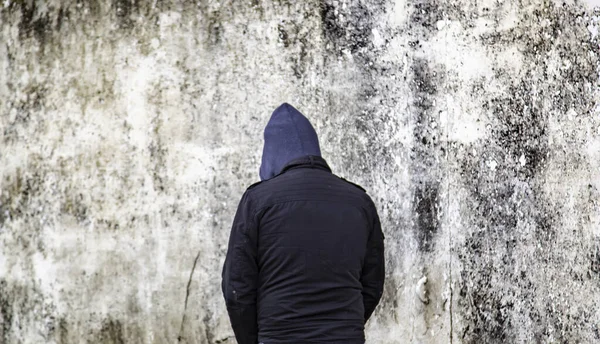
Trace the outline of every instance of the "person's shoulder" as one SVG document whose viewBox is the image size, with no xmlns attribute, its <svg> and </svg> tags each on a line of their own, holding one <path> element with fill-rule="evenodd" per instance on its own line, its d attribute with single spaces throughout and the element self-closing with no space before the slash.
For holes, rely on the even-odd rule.
<svg viewBox="0 0 600 344">
<path fill-rule="evenodd" d="M 285 175 L 286 174 L 282 174 L 277 176 L 276 176 L 269 179 L 256 182 L 247 187 L 246 192 L 249 193 L 255 193 L 260 194 L 264 191 L 269 191 L 271 188 L 276 187 L 282 183 L 282 179 Z"/>
<path fill-rule="evenodd" d="M 256 199 L 256 197 L 261 198 L 273 188 L 269 185 L 272 185 L 272 179 L 268 179 L 270 180 L 265 180 L 256 182 L 247 187 L 245 193 L 251 197 Z"/>
<path fill-rule="evenodd" d="M 263 181 L 259 181 L 257 182 L 252 184 L 245 190 L 247 191 L 251 190 L 255 188 L 263 183 Z"/>
<path fill-rule="evenodd" d="M 263 185 L 263 181 L 259 181 L 254 183 L 247 187 L 244 193 L 244 197 L 249 200 L 252 200 L 257 198 L 257 192 L 258 194 L 262 193 L 258 190 L 261 189 Z"/>
<path fill-rule="evenodd" d="M 357 193 L 361 195 L 361 199 L 366 203 L 364 203 L 366 207 L 372 210 L 376 208 L 373 201 L 365 188 L 358 184 L 350 181 L 342 177 L 337 177 L 342 180 L 344 184 L 349 186 L 352 190 L 356 191 Z"/>
<path fill-rule="evenodd" d="M 240 204 L 244 204 L 245 206 L 253 208 L 257 206 L 261 197 L 257 197 L 257 190 L 261 188 L 259 187 L 262 185 L 262 181 L 261 181 L 254 183 L 247 187 L 243 194 L 241 199 Z"/>
<path fill-rule="evenodd" d="M 358 184 L 352 182 L 342 177 L 338 177 L 340 176 L 337 177 L 346 183 L 360 190 L 365 193 L 367 192 L 363 187 Z"/>
</svg>

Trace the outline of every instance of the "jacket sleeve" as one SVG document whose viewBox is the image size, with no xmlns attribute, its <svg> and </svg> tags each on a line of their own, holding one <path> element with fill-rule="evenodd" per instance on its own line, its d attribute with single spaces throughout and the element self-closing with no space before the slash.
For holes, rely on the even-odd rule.
<svg viewBox="0 0 600 344">
<path fill-rule="evenodd" d="M 257 312 L 256 302 L 258 273 L 257 260 L 257 227 L 247 194 L 245 193 L 239 205 L 232 225 L 226 257 L 222 273 L 222 290 L 230 320 L 238 344 L 257 344 L 258 339 Z"/>
<path fill-rule="evenodd" d="M 361 283 L 363 288 L 362 292 L 364 308 L 364 322 L 366 323 L 375 309 L 381 298 L 383 290 L 385 275 L 384 246 L 384 236 L 382 232 L 379 218 L 375 209 L 373 227 L 368 240 L 367 248 L 367 252 L 363 266 L 361 277 Z"/>
</svg>

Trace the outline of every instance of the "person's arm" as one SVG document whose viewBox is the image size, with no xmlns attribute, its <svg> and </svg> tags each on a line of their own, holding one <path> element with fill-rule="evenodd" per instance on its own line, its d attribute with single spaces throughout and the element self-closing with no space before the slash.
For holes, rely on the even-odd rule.
<svg viewBox="0 0 600 344">
<path fill-rule="evenodd" d="M 364 308 L 364 322 L 366 323 L 372 314 L 380 300 L 382 295 L 385 276 L 384 245 L 384 236 L 382 232 L 379 218 L 375 209 L 374 211 L 374 220 L 373 227 L 368 240 L 367 252 L 363 266 L 361 278 L 361 283 L 363 288 L 362 292 Z"/>
<path fill-rule="evenodd" d="M 258 273 L 257 258 L 257 229 L 253 214 L 246 194 L 244 194 L 236 212 L 231 231 L 227 253 L 222 273 L 222 289 L 231 323 L 238 344 L 257 344 L 258 339 L 257 312 L 256 302 Z"/>
</svg>

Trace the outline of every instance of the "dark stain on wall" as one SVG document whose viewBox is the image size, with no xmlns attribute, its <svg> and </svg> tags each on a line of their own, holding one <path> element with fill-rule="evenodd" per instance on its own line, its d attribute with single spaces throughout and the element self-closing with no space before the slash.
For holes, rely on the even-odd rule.
<svg viewBox="0 0 600 344">
<path fill-rule="evenodd" d="M 487 93 L 485 88 L 477 90 L 492 124 L 488 138 L 472 145 L 460 145 L 453 153 L 463 156 L 461 171 L 464 184 L 470 192 L 468 198 L 472 201 L 470 219 L 473 230 L 457 253 L 463 267 L 458 283 L 460 311 L 467 324 L 459 331 L 465 343 L 499 343 L 516 341 L 515 335 L 523 325 L 514 319 L 528 319 L 536 342 L 546 342 L 551 338 L 560 342 L 567 342 L 581 332 L 580 328 L 566 326 L 563 317 L 566 312 L 572 317 L 582 313 L 572 313 L 549 301 L 545 307 L 536 302 L 536 289 L 542 281 L 532 275 L 527 269 L 540 269 L 547 265 L 558 265 L 561 258 L 552 249 L 556 244 L 559 210 L 547 200 L 542 187 L 546 182 L 543 177 L 554 149 L 548 145 L 549 115 L 563 120 L 570 109 L 581 115 L 590 115 L 592 94 L 591 87 L 597 80 L 596 63 L 589 59 L 589 36 L 584 25 L 576 23 L 577 14 L 547 3 L 547 9 L 531 9 L 522 11 L 518 27 L 506 31 L 482 36 L 482 43 L 487 44 L 493 49 L 501 50 L 503 45 L 510 46 L 517 44 L 524 57 L 523 71 L 518 78 L 511 78 L 511 72 L 495 67 L 495 80 L 504 83 L 507 90 L 501 98 Z M 572 68 L 561 69 L 559 78 L 549 76 L 552 68 L 547 53 L 554 53 L 573 62 Z M 536 260 L 533 266 L 517 269 L 529 255 L 544 257 Z M 493 170 L 485 163 L 492 160 L 498 164 Z M 528 226 L 534 232 L 528 237 L 524 226 Z M 539 26 L 539 21 L 547 20 L 548 26 Z M 469 152 L 477 148 L 477 156 L 462 152 Z M 523 253 L 523 245 L 529 249 Z M 518 311 L 514 306 L 518 302 Z"/>
<path fill-rule="evenodd" d="M 37 8 L 37 2 L 32 0 L 28 1 L 15 1 L 10 3 L 8 13 L 13 16 L 20 12 L 21 18 L 19 25 L 19 39 L 23 40 L 29 37 L 35 38 L 42 46 L 46 43 L 48 35 L 51 35 L 51 26 L 48 14 L 41 15 Z"/>
<path fill-rule="evenodd" d="M 288 61 L 294 75 L 300 82 L 304 78 L 307 68 L 310 68 L 314 61 L 313 55 L 317 50 L 316 44 L 321 42 L 315 43 L 315 32 L 319 32 L 311 25 L 307 25 L 307 20 L 310 20 L 315 14 L 308 10 L 301 16 L 296 17 L 292 16 L 282 19 L 277 26 L 277 39 L 283 46 L 286 51 L 286 60 Z M 273 6 L 275 11 L 284 13 L 284 15 L 288 15 L 294 12 L 289 1 L 274 1 L 269 5 Z M 264 9 L 258 0 L 256 4 L 252 3 L 252 9 L 260 14 L 261 19 L 264 17 Z M 310 3 L 305 5 L 309 8 L 317 8 Z"/>
<path fill-rule="evenodd" d="M 415 223 L 414 234 L 420 249 L 425 252 L 430 252 L 433 247 L 434 237 L 438 230 L 438 210 L 440 206 L 438 198 L 439 188 L 436 175 L 440 169 L 438 156 L 440 141 L 436 131 L 432 129 L 432 123 L 438 123 L 438 113 L 433 113 L 434 101 L 437 90 L 436 84 L 442 81 L 437 72 L 441 67 L 431 68 L 428 62 L 423 59 L 415 59 L 410 69 L 412 75 L 411 84 L 413 91 L 412 111 L 414 115 L 414 127 L 413 131 L 414 143 L 411 153 L 411 159 L 414 188 L 413 205 L 415 217 Z"/>
<path fill-rule="evenodd" d="M 494 98 L 487 104 L 483 106 L 493 113 L 499 124 L 492 129 L 492 134 L 495 139 L 495 144 L 503 155 L 503 161 L 517 161 L 522 155 L 525 159 L 525 165 L 515 170 L 518 178 L 522 180 L 529 180 L 542 171 L 548 155 L 548 151 L 546 135 L 548 114 L 544 110 L 542 104 L 531 96 L 535 93 L 534 86 L 531 82 L 531 72 L 528 72 L 520 83 L 508 87 L 507 96 L 502 98 Z"/>
<path fill-rule="evenodd" d="M 7 175 L 2 183 L 2 188 L 0 196 L 0 227 L 2 227 L 8 219 L 14 220 L 27 215 L 32 210 L 30 206 L 31 201 L 42 194 L 43 190 L 42 186 L 44 175 L 42 170 L 31 165 L 27 173 L 17 169 L 14 175 Z"/>
<path fill-rule="evenodd" d="M 416 237 L 420 250 L 426 252 L 431 251 L 434 237 L 438 230 L 438 222 L 437 217 L 439 204 L 438 201 L 438 195 L 439 191 L 437 186 L 433 184 L 428 183 L 426 184 L 417 186 L 414 197 L 415 197 L 413 204 L 415 205 L 416 221 Z"/>
<path fill-rule="evenodd" d="M 308 59 L 308 52 L 312 47 L 311 38 L 309 34 L 311 32 L 302 29 L 301 24 L 294 21 L 284 21 L 278 25 L 278 39 L 283 43 L 284 48 L 293 49 L 292 54 L 291 52 L 289 60 L 294 76 L 298 79 L 302 79 L 310 62 Z"/>
<path fill-rule="evenodd" d="M 278 37 L 281 42 L 283 42 L 284 47 L 286 48 L 290 46 L 289 36 L 286 29 L 284 25 L 280 23 L 278 26 Z"/>
<path fill-rule="evenodd" d="M 463 168 L 465 185 L 469 186 L 471 192 L 473 224 L 478 229 L 466 240 L 464 249 L 458 255 L 464 266 L 461 276 L 462 284 L 459 292 L 463 309 L 469 309 L 465 316 L 472 323 L 464 329 L 463 336 L 467 343 L 487 342 L 491 343 L 513 341 L 515 323 L 511 319 L 513 299 L 519 299 L 521 307 L 534 301 L 531 277 L 524 272 L 513 272 L 518 260 L 516 246 L 522 235 L 518 227 L 519 221 L 535 223 L 535 236 L 542 242 L 551 242 L 553 231 L 553 208 L 546 207 L 535 178 L 542 173 L 546 159 L 546 136 L 547 116 L 531 97 L 532 91 L 530 83 L 524 81 L 509 87 L 513 96 L 502 99 L 493 99 L 491 111 L 499 123 L 492 131 L 491 138 L 481 145 L 485 159 L 493 159 L 499 163 L 497 171 L 490 171 L 483 161 L 465 160 Z M 512 286 L 494 286 L 493 279 L 501 275 L 506 281 L 511 280 Z M 535 319 L 534 306 L 530 304 L 531 311 L 523 315 Z M 521 154 L 525 156 L 526 164 L 520 167 L 518 160 Z M 468 287 L 467 281 L 475 282 L 475 287 Z M 481 256 L 493 256 L 493 259 L 482 259 Z"/>
<path fill-rule="evenodd" d="M 34 114 L 44 108 L 46 100 L 46 96 L 48 91 L 47 87 L 39 84 L 32 84 L 27 85 L 21 92 L 25 93 L 25 98 L 18 98 L 14 97 L 8 101 L 8 106 L 16 110 L 15 118 L 7 121 L 7 125 L 3 129 L 3 139 L 4 143 L 11 143 L 23 138 L 19 136 L 19 128 L 27 128 L 33 123 L 39 125 L 43 124 L 44 119 L 39 117 L 34 117 Z M 13 91 L 13 85 L 9 84 L 9 90 Z"/>
<path fill-rule="evenodd" d="M 441 209 L 439 195 L 439 183 L 441 176 L 444 148 L 440 146 L 439 131 L 435 129 L 439 124 L 439 113 L 434 112 L 435 100 L 438 93 L 438 85 L 443 84 L 445 71 L 443 66 L 431 64 L 426 58 L 415 57 L 411 62 L 409 69 L 411 94 L 411 120 L 413 124 L 413 146 L 410 153 L 413 190 L 414 237 L 418 245 L 419 250 L 423 252 L 431 252 L 434 246 L 435 237 L 439 227 L 438 218 Z M 407 23 L 408 28 L 413 33 L 408 43 L 408 49 L 418 52 L 422 51 L 422 42 L 427 39 L 437 30 L 435 24 L 444 17 L 443 9 L 437 1 L 424 1 L 408 5 L 407 9 L 410 13 Z"/>
<path fill-rule="evenodd" d="M 214 343 L 215 341 L 215 335 L 213 331 L 213 327 L 211 325 L 211 320 L 212 316 L 211 312 L 207 310 L 206 314 L 205 315 L 202 319 L 203 325 L 204 323 L 204 330 L 205 336 L 207 343 Z"/>
<path fill-rule="evenodd" d="M 351 55 L 351 62 L 359 75 L 356 87 L 356 97 L 341 109 L 331 109 L 331 111 L 341 111 L 350 119 L 343 127 L 351 126 L 355 128 L 358 136 L 363 135 L 368 138 L 366 145 L 359 143 L 350 135 L 344 136 L 340 141 L 341 145 L 347 147 L 348 154 L 344 162 L 344 170 L 353 171 L 358 175 L 366 176 L 372 173 L 372 166 L 375 161 L 384 168 L 393 159 L 392 155 L 381 154 L 384 150 L 381 144 L 382 139 L 380 129 L 384 129 L 387 125 L 382 120 L 383 113 L 379 99 L 386 98 L 382 95 L 381 84 L 377 81 L 390 78 L 378 59 L 382 52 L 379 48 L 375 47 L 372 41 L 372 30 L 377 27 L 386 10 L 386 1 L 362 1 L 341 3 L 337 1 L 324 0 L 319 2 L 318 8 L 321 25 L 321 32 L 326 50 L 324 58 L 325 65 L 324 69 L 328 70 L 328 65 L 336 65 L 343 61 L 349 61 L 347 54 Z"/>
<path fill-rule="evenodd" d="M 69 343 L 69 339 L 68 335 L 69 333 L 68 324 L 66 319 L 61 317 L 58 321 L 58 326 L 57 330 L 58 342 L 60 344 L 67 344 Z"/>
<path fill-rule="evenodd" d="M 160 133 L 162 125 L 162 120 L 158 114 L 152 119 L 153 131 L 153 139 L 148 148 L 153 165 L 152 174 L 154 189 L 161 192 L 165 191 L 166 179 L 166 158 L 168 154 L 168 151 L 163 142 Z"/>
<path fill-rule="evenodd" d="M 504 254 L 500 261 L 478 264 L 479 270 L 475 273 L 465 268 L 460 273 L 461 280 L 465 281 L 458 288 L 459 303 L 462 309 L 470 309 L 464 317 L 467 321 L 466 325 L 461 331 L 461 337 L 465 343 L 498 343 L 513 342 L 513 325 L 509 316 L 514 305 L 512 300 L 515 295 L 504 295 L 494 283 L 494 275 L 509 273 L 506 267 L 514 265 L 514 258 L 509 254 Z M 475 256 L 484 257 L 494 250 L 493 244 L 506 246 L 509 250 L 516 244 L 511 240 L 493 240 L 492 246 L 484 244 L 488 239 L 485 234 L 478 234 L 467 240 L 469 254 L 458 253 L 458 257 L 462 261 L 470 259 Z M 476 286 L 469 288 L 466 281 L 476 281 Z"/>
<path fill-rule="evenodd" d="M 10 343 L 11 334 L 21 329 L 22 325 L 23 319 L 30 318 L 42 325 L 37 327 L 37 335 L 41 337 L 47 342 L 54 336 L 56 323 L 55 318 L 56 309 L 55 305 L 42 294 L 35 284 L 29 284 L 25 285 L 13 282 L 0 278 L 0 342 L 5 343 Z M 25 262 L 26 267 L 29 262 Z"/>
<path fill-rule="evenodd" d="M 0 323 L 0 340 L 4 343 L 8 343 L 9 339 L 9 335 L 12 324 L 13 313 L 12 304 L 9 293 L 7 289 L 7 283 L 4 279 L 0 279 L 0 319 L 3 319 Z"/>
<path fill-rule="evenodd" d="M 326 41 L 332 44 L 335 51 L 333 56 L 342 56 L 345 48 L 361 63 L 366 65 L 370 60 L 370 51 L 373 45 L 372 40 L 372 30 L 375 24 L 374 19 L 385 11 L 385 5 L 386 1 L 379 0 L 369 1 L 357 1 L 347 3 L 345 9 L 340 6 L 337 1 L 326 0 L 322 0 L 319 6 L 319 10 L 322 26 L 322 31 Z"/>
<path fill-rule="evenodd" d="M 600 278 L 600 239 L 597 238 L 596 241 L 597 241 L 595 245 L 589 255 L 590 265 L 589 271 L 591 272 L 589 278 L 592 278 L 592 276 L 595 278 Z"/>
<path fill-rule="evenodd" d="M 412 78 L 411 83 L 413 87 L 413 105 L 415 109 L 415 126 L 414 135 L 416 146 L 416 150 L 427 155 L 429 161 L 434 153 L 433 148 L 438 145 L 439 137 L 435 137 L 430 129 L 432 122 L 437 120 L 437 114 L 431 113 L 434 103 L 437 91 L 436 84 L 442 81 L 436 70 L 432 70 L 427 61 L 423 59 L 415 59 L 411 67 Z"/>
<path fill-rule="evenodd" d="M 133 16 L 139 13 L 139 0 L 114 0 L 112 6 L 116 16 L 119 27 L 123 29 L 132 29 L 134 25 L 134 20 Z"/>
<path fill-rule="evenodd" d="M 206 37 L 204 41 L 206 48 L 211 49 L 221 44 L 224 36 L 223 29 L 221 24 L 224 20 L 227 13 L 223 8 L 215 9 L 210 7 L 207 1 L 200 1 L 197 5 L 202 17 L 200 21 L 201 28 L 205 33 Z"/>
<path fill-rule="evenodd" d="M 110 318 L 108 318 L 103 320 L 101 329 L 98 335 L 94 340 L 95 343 L 108 344 L 124 344 L 126 343 L 123 332 L 123 327 L 120 321 Z"/>
<path fill-rule="evenodd" d="M 57 18 L 56 16 L 55 29 L 56 31 L 60 31 L 64 24 L 68 21 L 70 16 L 70 12 L 68 8 L 64 7 L 60 7 L 58 11 Z"/>
<path fill-rule="evenodd" d="M 214 12 L 212 16 L 208 18 L 208 26 L 207 30 L 208 34 L 208 43 L 213 46 L 221 43 L 222 39 L 222 30 L 218 15 L 218 12 Z"/>
<path fill-rule="evenodd" d="M 421 29 L 425 34 L 422 38 L 426 38 L 437 31 L 436 23 L 444 18 L 444 6 L 437 1 L 423 1 L 414 3 L 409 20 L 409 28 L 413 28 L 415 26 Z"/>
<path fill-rule="evenodd" d="M 65 195 L 62 198 L 61 209 L 61 213 L 66 214 L 72 215 L 77 221 L 81 223 L 88 219 L 89 214 L 89 210 L 83 197 L 83 193 L 78 193 L 74 195 Z"/>
</svg>

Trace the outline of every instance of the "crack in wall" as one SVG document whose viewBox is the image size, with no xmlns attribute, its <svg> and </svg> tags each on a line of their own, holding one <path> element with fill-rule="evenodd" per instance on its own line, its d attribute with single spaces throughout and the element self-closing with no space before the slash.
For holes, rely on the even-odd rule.
<svg viewBox="0 0 600 344">
<path fill-rule="evenodd" d="M 191 284 L 194 272 L 200 255 L 200 251 L 198 251 L 198 252 L 194 260 L 194 261 L 190 274 L 186 289 L 186 295 L 184 303 L 184 309 L 180 328 L 179 333 L 177 340 L 178 342 L 182 342 L 183 338 L 183 330 L 186 317 L 187 307 L 190 292 Z"/>
</svg>

